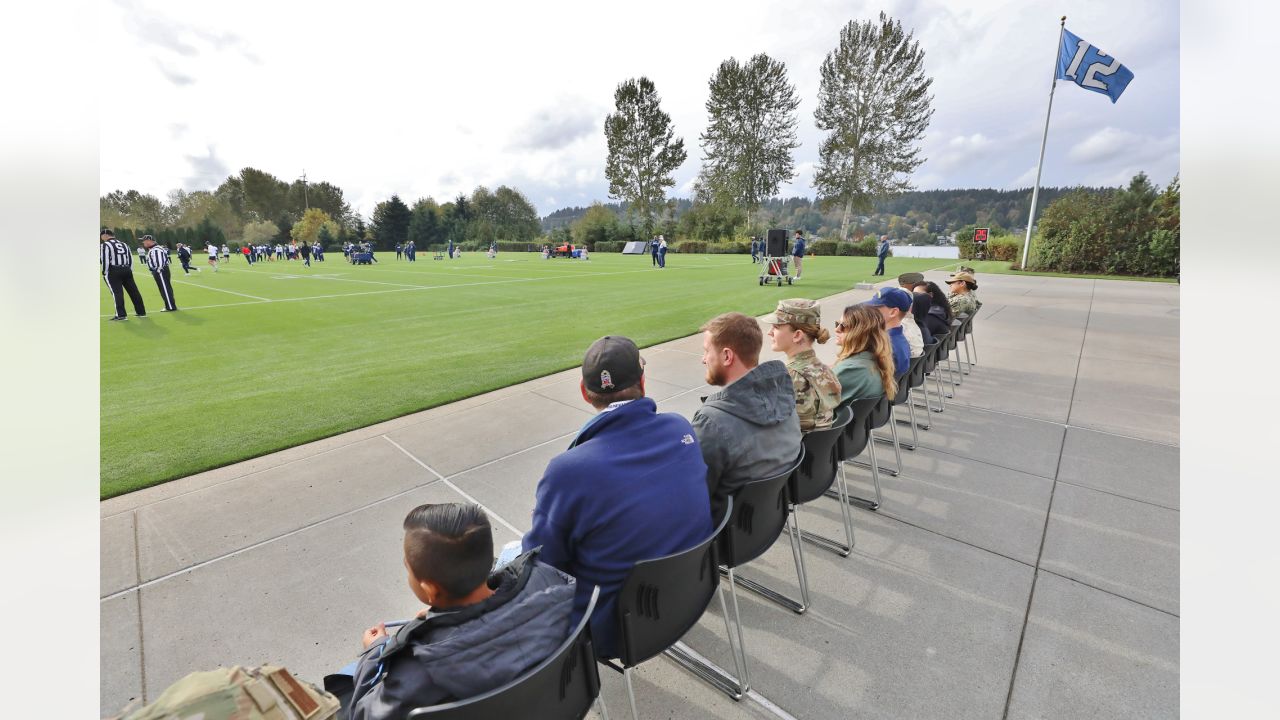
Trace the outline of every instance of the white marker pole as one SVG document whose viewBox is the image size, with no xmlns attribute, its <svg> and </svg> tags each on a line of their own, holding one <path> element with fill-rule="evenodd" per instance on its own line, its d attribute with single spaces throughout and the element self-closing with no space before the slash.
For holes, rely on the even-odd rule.
<svg viewBox="0 0 1280 720">
<path fill-rule="evenodd" d="M 1049 121 L 1051 113 L 1053 96 L 1057 78 L 1058 59 L 1061 49 L 1066 16 L 1062 16 L 1061 21 L 1059 43 L 1055 49 L 1053 78 L 1041 147 L 1037 172 L 1024 244 L 1021 267 L 1025 272 L 1029 251 L 1029 245 L 1037 203 L 1039 186 L 1049 126 Z"/>
</svg>

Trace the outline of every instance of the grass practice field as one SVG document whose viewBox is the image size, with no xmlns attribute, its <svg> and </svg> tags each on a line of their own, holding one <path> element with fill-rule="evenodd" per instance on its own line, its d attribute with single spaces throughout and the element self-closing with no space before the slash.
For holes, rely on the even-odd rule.
<svg viewBox="0 0 1280 720">
<path fill-rule="evenodd" d="M 113 310 L 110 294 L 101 280 L 101 495 L 109 497 L 577 366 L 590 343 L 606 333 L 630 336 L 642 347 L 694 333 L 704 321 L 726 310 L 763 315 L 785 297 L 824 297 L 872 279 L 875 258 L 806 257 L 803 281 L 781 289 L 757 285 L 758 267 L 743 255 L 669 255 L 666 269 L 652 269 L 649 256 L 593 255 L 590 261 L 540 259 L 536 254 L 502 253 L 493 261 L 476 252 L 455 260 L 435 261 L 425 252 L 411 265 L 384 251 L 375 266 L 351 266 L 337 252 L 306 269 L 300 261 L 263 262 L 250 266 L 237 256 L 215 273 L 197 256 L 202 272 L 185 276 L 176 261 L 172 269 L 178 313 L 165 313 L 156 286 L 145 266 L 134 271 L 149 312 L 128 322 L 106 322 Z M 943 267 L 947 260 L 891 258 L 890 274 Z"/>
</svg>

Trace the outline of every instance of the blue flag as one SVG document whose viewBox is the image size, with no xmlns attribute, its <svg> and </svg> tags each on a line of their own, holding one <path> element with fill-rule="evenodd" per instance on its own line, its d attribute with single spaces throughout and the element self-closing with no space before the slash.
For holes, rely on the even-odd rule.
<svg viewBox="0 0 1280 720">
<path fill-rule="evenodd" d="M 1114 104 L 1134 77 L 1133 73 L 1114 58 L 1063 28 L 1062 43 L 1060 47 L 1056 78 L 1070 81 L 1085 89 L 1108 95 Z"/>
</svg>

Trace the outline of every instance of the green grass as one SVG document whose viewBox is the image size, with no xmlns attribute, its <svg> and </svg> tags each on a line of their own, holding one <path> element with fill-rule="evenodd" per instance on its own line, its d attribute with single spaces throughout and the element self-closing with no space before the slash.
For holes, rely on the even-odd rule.
<svg viewBox="0 0 1280 720">
<path fill-rule="evenodd" d="M 1011 269 L 1011 261 L 988 260 L 984 261 L 968 260 L 953 262 L 945 266 L 947 270 L 953 270 L 961 264 L 972 268 L 979 274 L 996 274 L 1086 279 L 1127 280 L 1149 282 L 1160 282 L 1171 283 L 1178 282 L 1177 278 L 1097 274 L 1078 274 L 1043 271 L 1023 271 Z M 899 262 L 896 257 L 892 262 Z"/>
<path fill-rule="evenodd" d="M 577 366 L 587 346 L 602 334 L 627 334 L 643 347 L 693 333 L 710 317 L 729 310 L 762 315 L 784 297 L 824 297 L 871 279 L 875 258 L 822 257 L 806 259 L 803 282 L 780 290 L 757 285 L 757 267 L 745 256 L 671 255 L 666 270 L 653 270 L 648 256 L 594 255 L 591 261 L 542 261 L 532 254 L 501 253 L 493 262 L 474 252 L 454 261 L 434 261 L 424 252 L 415 264 L 396 261 L 393 253 L 380 253 L 380 265 L 352 267 L 337 253 L 307 269 L 297 261 L 246 265 L 238 257 L 216 274 L 208 269 L 185 277 L 176 265 L 175 292 L 180 312 L 165 313 L 150 273 L 134 270 L 150 315 L 118 324 L 104 321 L 114 310 L 103 285 L 101 345 L 101 496 L 110 497 Z M 942 260 L 894 258 L 892 273 L 936 268 Z"/>
</svg>

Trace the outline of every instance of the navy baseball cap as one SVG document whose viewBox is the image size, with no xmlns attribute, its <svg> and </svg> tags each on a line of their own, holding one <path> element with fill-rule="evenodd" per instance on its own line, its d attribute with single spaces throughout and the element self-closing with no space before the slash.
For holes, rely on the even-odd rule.
<svg viewBox="0 0 1280 720">
<path fill-rule="evenodd" d="M 900 288 L 887 287 L 878 289 L 872 298 L 862 303 L 875 307 L 890 307 L 904 312 L 909 312 L 913 303 L 912 294 Z"/>
<path fill-rule="evenodd" d="M 637 384 L 643 375 L 644 364 L 636 344 L 628 338 L 620 336 L 605 336 L 593 343 L 584 356 L 582 368 L 583 382 L 587 389 L 597 393 L 606 394 L 622 391 Z"/>
</svg>

